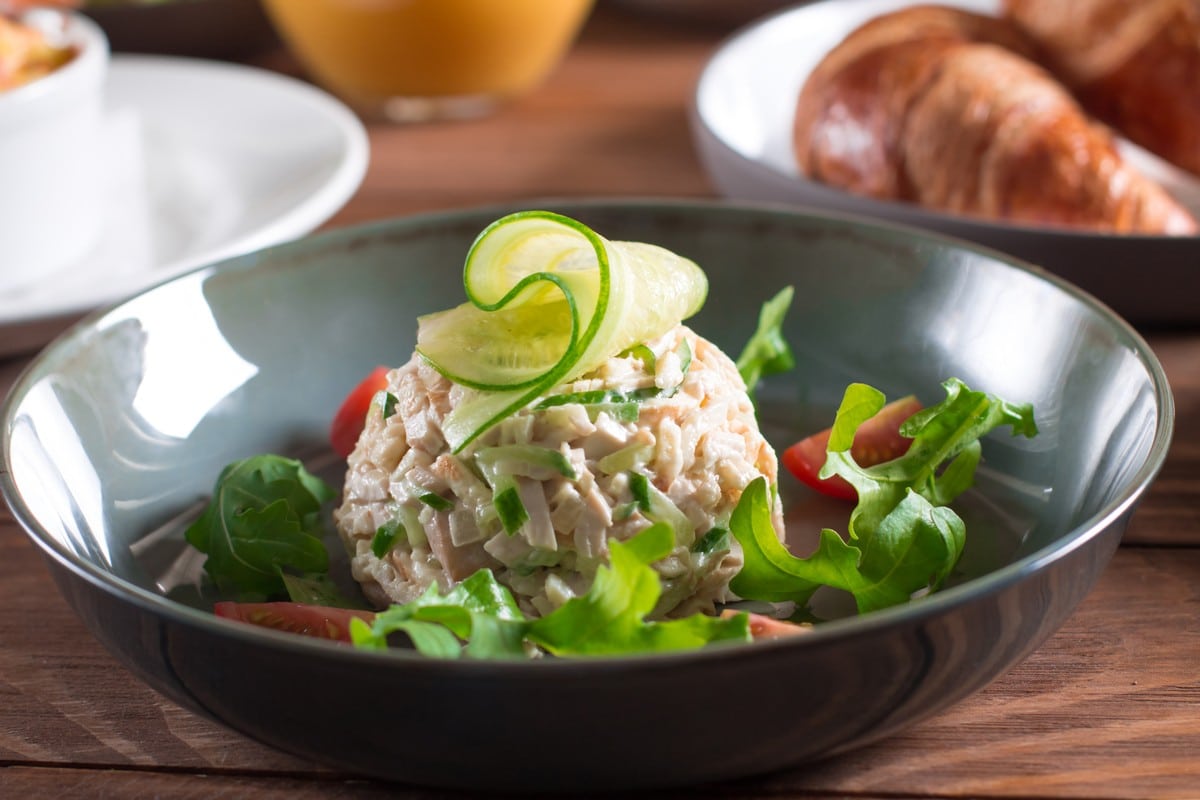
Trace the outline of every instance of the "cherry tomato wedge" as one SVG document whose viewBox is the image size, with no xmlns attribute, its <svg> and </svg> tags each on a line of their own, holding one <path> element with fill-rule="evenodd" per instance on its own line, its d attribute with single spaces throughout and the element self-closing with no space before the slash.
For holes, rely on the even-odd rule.
<svg viewBox="0 0 1200 800">
<path fill-rule="evenodd" d="M 897 458 L 908 450 L 911 440 L 899 435 L 899 429 L 902 423 L 923 407 L 913 395 L 889 403 L 874 416 L 857 429 L 850 454 L 860 466 L 867 467 Z M 851 485 L 838 475 L 824 480 L 817 476 L 827 457 L 827 446 L 832 430 L 827 429 L 793 444 L 782 453 L 781 461 L 792 474 L 805 484 L 829 496 L 853 501 L 857 499 L 857 493 Z"/>
<path fill-rule="evenodd" d="M 752 638 L 758 640 L 778 639 L 805 634 L 811 630 L 811 626 L 780 620 L 753 612 L 741 612 L 730 609 L 725 609 L 720 616 L 727 619 L 734 617 L 740 613 L 746 613 L 748 618 L 748 626 Z"/>
<path fill-rule="evenodd" d="M 388 367 L 378 366 L 345 398 L 334 417 L 330 429 L 330 441 L 334 450 L 345 459 L 353 450 L 364 427 L 366 414 L 373 398 L 381 390 L 386 388 Z"/>
<path fill-rule="evenodd" d="M 369 624 L 374 620 L 374 613 L 369 611 L 320 606 L 289 602 L 240 603 L 228 601 L 214 603 L 214 612 L 217 616 L 267 628 L 342 642 L 351 642 L 349 627 L 351 618 L 358 618 Z"/>
</svg>

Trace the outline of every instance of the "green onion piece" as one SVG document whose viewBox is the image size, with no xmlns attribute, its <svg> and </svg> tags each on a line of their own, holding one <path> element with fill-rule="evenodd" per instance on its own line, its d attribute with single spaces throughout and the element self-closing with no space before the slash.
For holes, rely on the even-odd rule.
<svg viewBox="0 0 1200 800">
<path fill-rule="evenodd" d="M 570 404 L 590 405 L 624 403 L 634 403 L 655 397 L 661 393 L 657 387 L 646 387 L 639 389 L 623 392 L 612 390 L 599 390 L 551 395 L 541 400 L 534 406 L 534 410 L 543 410 L 548 408 Z"/>
<path fill-rule="evenodd" d="M 629 476 L 629 482 L 630 490 L 637 508 L 644 514 L 649 514 L 651 510 L 651 506 L 649 490 L 649 480 L 645 474 L 638 472 L 631 472 Z"/>
<path fill-rule="evenodd" d="M 434 493 L 426 493 L 419 496 L 419 500 L 437 511 L 446 511 L 453 508 L 453 502 L 450 500 Z"/>
<path fill-rule="evenodd" d="M 418 516 L 418 510 L 410 504 L 395 504 L 390 508 L 403 528 L 408 542 L 414 548 L 423 548 L 428 546 L 427 536 Z"/>
<path fill-rule="evenodd" d="M 626 392 L 620 392 L 612 390 L 600 390 L 552 395 L 540 401 L 534 406 L 534 410 L 543 410 L 559 406 L 578 403 L 587 409 L 590 419 L 595 420 L 599 413 L 606 412 L 618 422 L 636 422 L 640 412 L 639 404 L 643 401 L 664 394 L 656 387 L 646 387 Z"/>
<path fill-rule="evenodd" d="M 629 473 L 630 492 L 639 511 L 653 522 L 667 523 L 675 532 L 677 544 L 690 544 L 694 541 L 695 532 L 690 520 L 678 507 L 641 472 L 633 471 Z"/>
<path fill-rule="evenodd" d="M 381 409 L 383 419 L 385 420 L 395 414 L 396 408 L 398 401 L 395 395 L 385 390 L 379 390 L 372 400 L 372 403 L 378 405 Z"/>
<path fill-rule="evenodd" d="M 391 551 L 399 539 L 407 534 L 402 523 L 397 520 L 392 520 L 379 527 L 372 539 L 371 549 L 376 558 L 382 558 Z"/>
<path fill-rule="evenodd" d="M 680 355 L 681 371 L 685 376 L 690 368 L 693 358 L 691 347 L 687 339 L 682 339 L 676 351 Z"/>
<path fill-rule="evenodd" d="M 692 552 L 702 555 L 706 555 L 728 549 L 729 531 L 725 528 L 717 526 L 711 529 L 697 540 L 692 547 Z"/>
<path fill-rule="evenodd" d="M 634 357 L 642 361 L 644 371 L 649 374 L 654 374 L 656 367 L 656 357 L 652 350 L 645 344 L 640 344 L 626 350 L 622 355 Z"/>
<path fill-rule="evenodd" d="M 514 479 L 510 476 L 504 476 L 497 479 L 498 486 L 493 497 L 493 503 L 502 526 L 509 536 L 514 536 L 529 519 L 528 513 L 521 499 Z"/>
<path fill-rule="evenodd" d="M 672 397 L 680 390 L 690 368 L 693 358 L 691 347 L 686 339 L 682 339 L 676 349 L 676 352 L 680 360 L 681 376 L 680 382 L 674 386 L 662 391 L 662 396 L 666 398 Z"/>
</svg>

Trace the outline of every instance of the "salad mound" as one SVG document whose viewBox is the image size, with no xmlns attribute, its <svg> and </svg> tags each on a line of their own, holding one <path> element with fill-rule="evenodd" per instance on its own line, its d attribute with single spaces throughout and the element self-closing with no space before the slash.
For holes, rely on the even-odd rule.
<svg viewBox="0 0 1200 800">
<path fill-rule="evenodd" d="M 443 592 L 482 568 L 490 569 L 528 615 L 541 616 L 588 592 L 599 566 L 609 562 L 609 540 L 627 541 L 656 522 L 666 522 L 674 534 L 670 553 L 652 564 L 663 589 L 649 619 L 714 613 L 717 604 L 735 600 L 727 585 L 742 567 L 741 549 L 728 533 L 729 519 L 747 485 L 760 476 L 774 487 L 777 476 L 776 454 L 759 431 L 752 404 L 734 362 L 719 349 L 681 324 L 639 347 L 607 358 L 601 365 L 507 417 L 455 454 L 443 435 L 443 422 L 471 391 L 448 380 L 419 355 L 388 374 L 382 402 L 371 403 L 362 435 L 350 457 L 341 505 L 335 512 L 336 526 L 351 555 L 352 571 L 370 600 L 380 605 L 412 602 L 433 585 Z M 782 508 L 774 491 L 771 527 L 782 540 Z M 506 491 L 516 512 L 505 511 Z M 392 532 L 385 543 L 377 537 L 380 530 Z"/>
</svg>

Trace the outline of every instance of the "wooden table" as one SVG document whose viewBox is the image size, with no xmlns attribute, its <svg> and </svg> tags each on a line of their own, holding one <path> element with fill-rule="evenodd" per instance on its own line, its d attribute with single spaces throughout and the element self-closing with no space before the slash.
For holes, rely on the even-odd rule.
<svg viewBox="0 0 1200 800">
<path fill-rule="evenodd" d="M 1125 541 L 1094 591 L 1056 636 L 1012 672 L 961 705 L 888 741 L 818 765 L 734 784 L 698 787 L 677 794 L 690 797 L 799 798 L 1200 798 L 1200 330 L 1147 332 L 1172 381 L 1178 405 L 1177 435 L 1165 469 L 1136 514 Z M 414 212 L 554 196 L 641 195 L 707 197 L 713 195 L 690 144 L 686 105 L 701 66 L 727 31 L 642 18 L 602 5 L 567 61 L 544 89 L 490 118 L 476 122 L 408 127 L 371 125 L 372 164 L 360 191 L 328 224 L 333 227 Z M 60 599 L 32 545 L 6 511 L 0 513 L 0 797 L 376 797 L 434 797 L 436 792 L 381 785 L 326 771 L 255 743 L 180 709 L 141 684 L 92 639 Z M 0 362 L 0 392 L 8 389 L 25 362 Z M 264 65 L 296 72 L 286 54 L 264 56 Z"/>
</svg>

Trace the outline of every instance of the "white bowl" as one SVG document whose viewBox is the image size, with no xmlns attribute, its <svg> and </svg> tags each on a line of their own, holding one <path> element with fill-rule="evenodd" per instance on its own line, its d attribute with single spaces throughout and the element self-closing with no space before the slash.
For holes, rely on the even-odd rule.
<svg viewBox="0 0 1200 800">
<path fill-rule="evenodd" d="M 923 228 L 982 244 L 1046 268 L 1091 293 L 1136 325 L 1200 325 L 1200 271 L 1197 267 L 1200 236 L 1175 236 L 1112 234 L 992 220 L 947 213 L 907 203 L 864 197 L 808 178 L 799 171 L 793 152 L 792 123 L 797 97 L 811 70 L 834 45 L 868 19 L 924 0 L 827 0 L 784 10 L 737 31 L 714 52 L 700 74 L 692 100 L 690 123 L 699 160 L 720 195 L 743 202 L 782 204 L 863 216 Z M 1159 181 L 1195 214 L 1200 214 L 1200 180 L 1117 137 L 1123 155 L 1143 173 Z M 993 16 L 1001 11 L 1000 0 L 939 0 L 943 4 Z"/>
<path fill-rule="evenodd" d="M 44 31 L 53 43 L 75 46 L 78 55 L 54 72 L 14 89 L 0 92 L 0 213 L 0 291 L 27 285 L 83 255 L 97 237 L 100 221 L 100 141 L 102 89 L 109 61 L 109 43 L 100 28 L 82 15 L 39 8 L 23 15 L 22 22 Z"/>
</svg>

